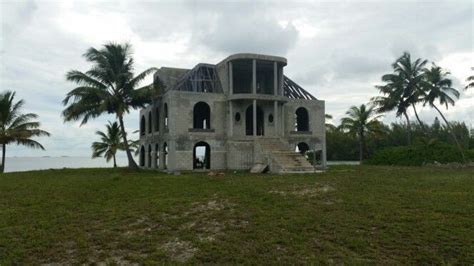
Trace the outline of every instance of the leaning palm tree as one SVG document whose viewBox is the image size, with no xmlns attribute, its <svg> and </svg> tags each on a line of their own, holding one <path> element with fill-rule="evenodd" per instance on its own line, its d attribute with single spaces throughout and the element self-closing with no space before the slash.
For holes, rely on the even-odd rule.
<svg viewBox="0 0 474 266">
<path fill-rule="evenodd" d="M 465 80 L 469 83 L 468 84 L 465 88 L 465 90 L 469 89 L 470 88 L 474 88 L 474 75 L 470 76 Z M 474 70 L 474 68 L 471 68 L 471 70 Z"/>
<path fill-rule="evenodd" d="M 100 137 L 100 141 L 94 142 L 92 143 L 91 147 L 93 151 L 92 158 L 102 157 L 103 156 L 108 163 L 113 158 L 113 167 L 115 168 L 117 167 L 116 160 L 116 154 L 118 150 L 123 150 L 124 146 L 122 140 L 122 134 L 119 126 L 117 122 L 110 123 L 110 120 L 107 126 L 106 124 L 106 132 L 98 131 L 95 133 Z"/>
<path fill-rule="evenodd" d="M 366 137 L 381 132 L 381 124 L 377 119 L 382 115 L 377 115 L 373 107 L 367 107 L 364 103 L 360 107 L 352 106 L 346 113 L 347 117 L 343 117 L 341 120 L 341 126 L 340 126 L 343 130 L 347 130 L 351 134 L 357 136 L 359 139 L 359 156 L 361 162 L 364 157 L 364 150 L 366 150 Z"/>
<path fill-rule="evenodd" d="M 103 114 L 114 114 L 119 122 L 125 151 L 127 155 L 129 168 L 137 169 L 138 167 L 131 153 L 123 119 L 126 114 L 132 109 L 141 108 L 152 101 L 153 85 L 137 88 L 142 81 L 149 75 L 156 71 L 156 68 L 150 68 L 146 70 L 134 77 L 134 62 L 131 52 L 131 46 L 128 44 L 121 44 L 109 43 L 104 45 L 102 49 L 89 48 L 84 56 L 88 62 L 92 63 L 91 69 L 84 73 L 76 70 L 69 71 L 66 76 L 67 80 L 80 85 L 69 92 L 63 101 L 63 105 L 67 106 L 63 112 L 64 121 L 73 121 L 82 119 L 81 125 L 87 123 L 89 119 L 95 118 Z"/>
<path fill-rule="evenodd" d="M 22 114 L 21 111 L 25 101 L 21 100 L 14 102 L 15 92 L 7 91 L 0 94 L 0 144 L 2 148 L 2 163 L 0 167 L 0 173 L 4 173 L 5 167 L 6 145 L 14 143 L 32 148 L 38 148 L 44 150 L 44 147 L 38 142 L 32 139 L 32 137 L 49 136 L 49 133 L 40 129 L 40 123 L 32 120 L 38 117 L 35 113 L 30 113 Z"/>
<path fill-rule="evenodd" d="M 382 81 L 386 83 L 385 85 L 376 86 L 376 88 L 384 95 L 371 98 L 371 101 L 374 106 L 376 106 L 375 110 L 379 113 L 387 113 L 385 112 L 395 111 L 397 117 L 401 117 L 402 115 L 405 117 L 407 126 L 407 141 L 408 145 L 411 145 L 411 124 L 410 119 L 408 115 L 408 109 L 410 106 L 409 100 L 404 97 L 404 87 L 402 82 L 402 78 L 396 74 L 387 74 L 382 77 Z"/>
<path fill-rule="evenodd" d="M 452 87 L 452 82 L 447 76 L 451 74 L 445 71 L 440 67 L 434 64 L 429 69 L 425 69 L 424 79 L 422 88 L 420 88 L 420 91 L 423 95 L 423 101 L 424 105 L 428 104 L 438 112 L 446 124 L 447 128 L 451 134 L 461 154 L 464 162 L 465 160 L 464 153 L 462 147 L 461 147 L 454 131 L 444 115 L 434 102 L 438 101 L 440 105 L 445 105 L 447 110 L 449 105 L 455 106 L 455 99 L 459 98 L 460 93 Z"/>
<path fill-rule="evenodd" d="M 424 67 L 427 63 L 427 60 L 417 59 L 412 62 L 411 55 L 407 52 L 403 52 L 405 53 L 392 64 L 393 73 L 382 76 L 382 80 L 386 84 L 381 86 L 375 86 L 384 96 L 375 97 L 371 99 L 374 104 L 378 106 L 377 111 L 381 113 L 396 110 L 396 117 L 404 116 L 407 121 L 407 126 L 408 132 L 407 136 L 408 144 L 411 145 L 411 126 L 409 117 L 407 113 L 410 107 L 414 110 L 415 116 L 417 120 L 423 129 L 426 130 L 425 126 L 420 119 L 415 105 L 421 101 L 421 95 L 418 89 L 423 79 L 423 71 Z"/>
</svg>

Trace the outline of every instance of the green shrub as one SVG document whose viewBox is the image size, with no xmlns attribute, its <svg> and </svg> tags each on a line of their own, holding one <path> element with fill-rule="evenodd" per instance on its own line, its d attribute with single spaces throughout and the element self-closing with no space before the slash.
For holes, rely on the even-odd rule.
<svg viewBox="0 0 474 266">
<path fill-rule="evenodd" d="M 386 148 L 375 152 L 371 159 L 364 162 L 364 163 L 377 165 L 392 165 L 415 166 L 420 166 L 426 163 L 430 163 L 437 162 L 441 163 L 462 162 L 462 157 L 458 150 L 455 146 L 444 143 L 437 143 L 432 145 L 424 145 L 402 146 Z M 474 160 L 474 150 L 468 150 L 464 153 L 469 160 Z"/>
</svg>

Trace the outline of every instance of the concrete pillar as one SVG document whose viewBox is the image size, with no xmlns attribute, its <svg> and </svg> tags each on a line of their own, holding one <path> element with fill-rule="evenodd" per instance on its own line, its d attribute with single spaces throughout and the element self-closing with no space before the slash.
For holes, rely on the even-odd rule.
<svg viewBox="0 0 474 266">
<path fill-rule="evenodd" d="M 233 136 L 233 122 L 234 124 L 233 118 L 234 120 L 233 113 L 233 108 L 232 101 L 229 101 L 229 131 L 228 136 L 231 137 Z"/>
<path fill-rule="evenodd" d="M 229 62 L 229 86 L 230 94 L 233 94 L 233 69 L 232 62 Z"/>
<path fill-rule="evenodd" d="M 278 95 L 278 90 L 279 84 L 278 79 L 278 75 L 277 62 L 274 62 L 274 67 L 273 65 L 274 69 L 274 95 Z"/>
<path fill-rule="evenodd" d="M 252 113 L 253 117 L 253 136 L 255 137 L 257 134 L 257 104 L 255 98 L 253 101 L 253 115 Z"/>
<path fill-rule="evenodd" d="M 322 143 L 322 149 L 321 160 L 322 168 L 325 169 L 326 169 L 327 165 L 327 161 L 326 148 L 326 144 L 325 139 Z"/>
<path fill-rule="evenodd" d="M 254 58 L 252 61 L 252 93 L 255 94 L 256 94 L 256 82 L 257 84 L 256 79 L 256 61 Z"/>
<path fill-rule="evenodd" d="M 279 124 L 278 120 L 279 122 L 278 107 L 278 101 L 274 101 L 274 121 L 275 135 L 279 136 L 279 132 L 278 128 Z"/>
</svg>

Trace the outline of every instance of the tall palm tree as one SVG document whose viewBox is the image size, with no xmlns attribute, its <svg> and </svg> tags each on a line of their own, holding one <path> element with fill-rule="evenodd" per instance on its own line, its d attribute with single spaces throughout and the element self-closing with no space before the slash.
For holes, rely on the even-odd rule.
<svg viewBox="0 0 474 266">
<path fill-rule="evenodd" d="M 122 140 L 122 134 L 119 126 L 117 122 L 113 122 L 113 123 L 109 121 L 106 127 L 106 132 L 98 131 L 95 133 L 100 136 L 100 141 L 92 143 L 91 147 L 93 151 L 92 158 L 102 157 L 103 156 L 108 163 L 113 158 L 113 167 L 115 168 L 117 167 L 116 160 L 116 154 L 118 150 L 123 150 L 124 146 Z"/>
<path fill-rule="evenodd" d="M 341 120 L 341 128 L 358 137 L 359 139 L 359 157 L 361 162 L 364 157 L 364 150 L 366 150 L 366 137 L 381 132 L 381 124 L 377 119 L 382 115 L 377 115 L 373 107 L 367 107 L 364 103 L 360 107 L 352 106 L 346 113 L 347 117 L 343 117 Z"/>
<path fill-rule="evenodd" d="M 424 130 L 426 128 L 420 119 L 415 105 L 421 101 L 421 95 L 419 89 L 423 80 L 424 74 L 424 68 L 428 61 L 420 58 L 416 59 L 412 63 L 411 56 L 408 52 L 404 52 L 404 53 L 397 61 L 393 66 L 394 72 L 398 74 L 402 79 L 402 83 L 404 88 L 404 93 L 403 97 L 407 99 L 414 111 L 416 118 Z"/>
<path fill-rule="evenodd" d="M 455 99 L 459 98 L 460 93 L 452 87 L 452 82 L 447 76 L 451 74 L 445 71 L 440 67 L 434 64 L 429 69 L 425 69 L 424 74 L 424 79 L 422 87 L 420 91 L 423 95 L 423 102 L 425 106 L 427 104 L 437 110 L 440 115 L 444 121 L 454 140 L 461 154 L 464 161 L 465 161 L 465 158 L 463 150 L 449 122 L 435 103 L 437 100 L 441 105 L 445 105 L 447 110 L 449 105 L 455 106 Z"/>
<path fill-rule="evenodd" d="M 32 137 L 47 136 L 51 135 L 47 132 L 40 129 L 40 123 L 32 120 L 38 117 L 35 113 L 30 113 L 22 114 L 21 111 L 25 101 L 21 100 L 14 102 L 15 92 L 7 91 L 0 94 L 0 144 L 2 148 L 2 163 L 0 167 L 0 173 L 4 173 L 5 167 L 6 145 L 14 143 L 32 148 L 38 148 L 44 150 L 44 147 L 38 142 L 32 139 Z"/>
<path fill-rule="evenodd" d="M 383 95 L 371 99 L 374 104 L 378 106 L 377 111 L 382 113 L 396 110 L 396 116 L 399 117 L 403 115 L 407 122 L 407 130 L 408 128 L 407 138 L 408 144 L 411 145 L 411 123 L 407 112 L 410 107 L 414 109 L 415 117 L 423 129 L 426 130 L 426 127 L 420 119 L 415 105 L 421 101 L 421 96 L 418 89 L 423 79 L 423 71 L 424 67 L 427 63 L 427 60 L 423 60 L 419 58 L 412 62 L 411 55 L 407 52 L 403 52 L 405 53 L 392 64 L 393 72 L 382 76 L 382 81 L 386 84 L 381 86 L 375 86 Z"/>
<path fill-rule="evenodd" d="M 84 73 L 76 70 L 69 71 L 66 76 L 67 80 L 80 85 L 69 92 L 63 101 L 63 105 L 67 106 L 63 112 L 64 121 L 73 121 L 82 119 L 81 125 L 87 123 L 89 119 L 95 118 L 106 113 L 115 115 L 119 123 L 125 150 L 127 154 L 129 168 L 137 169 L 138 167 L 131 153 L 123 119 L 125 114 L 129 113 L 131 109 L 141 108 L 152 101 L 153 84 L 148 86 L 137 88 L 142 81 L 149 75 L 155 72 L 157 68 L 150 68 L 146 70 L 134 77 L 134 61 L 132 57 L 131 48 L 129 44 L 106 43 L 101 49 L 89 48 L 84 55 L 85 59 L 92 64 L 91 69 Z"/>
</svg>

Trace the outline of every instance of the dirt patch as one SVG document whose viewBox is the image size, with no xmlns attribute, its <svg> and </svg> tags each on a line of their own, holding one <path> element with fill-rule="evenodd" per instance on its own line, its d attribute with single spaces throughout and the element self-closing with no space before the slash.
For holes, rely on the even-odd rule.
<svg viewBox="0 0 474 266">
<path fill-rule="evenodd" d="M 174 261 L 182 263 L 186 262 L 194 256 L 194 254 L 199 250 L 195 247 L 194 247 L 192 243 L 188 241 L 183 241 L 177 238 L 175 238 L 175 239 L 164 244 L 161 248 L 166 251 L 169 257 Z"/>
<path fill-rule="evenodd" d="M 322 184 L 316 183 L 314 186 L 310 187 L 296 187 L 290 190 L 285 191 L 283 190 L 270 190 L 269 193 L 273 194 L 277 194 L 283 196 L 293 196 L 312 197 L 317 196 L 330 192 L 337 190 L 335 188 L 327 184 Z"/>
</svg>

